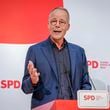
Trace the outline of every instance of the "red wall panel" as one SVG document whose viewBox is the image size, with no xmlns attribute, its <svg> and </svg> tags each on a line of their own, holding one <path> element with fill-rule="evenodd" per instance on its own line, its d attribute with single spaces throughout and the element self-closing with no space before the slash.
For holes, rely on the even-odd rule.
<svg viewBox="0 0 110 110">
<path fill-rule="evenodd" d="M 0 43 L 5 43 L 22 44 L 28 44 L 38 42 L 48 37 L 49 33 L 48 32 L 47 24 L 48 22 L 48 17 L 49 11 L 55 7 L 59 6 L 63 6 L 63 1 L 61 0 L 25 0 L 1 0 L 0 3 Z"/>
</svg>

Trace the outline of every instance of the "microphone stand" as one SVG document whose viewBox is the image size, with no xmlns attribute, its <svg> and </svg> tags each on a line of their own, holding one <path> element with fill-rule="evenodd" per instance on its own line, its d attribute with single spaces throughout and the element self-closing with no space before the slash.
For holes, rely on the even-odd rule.
<svg viewBox="0 0 110 110">
<path fill-rule="evenodd" d="M 89 73 L 89 78 L 94 90 L 97 90 L 93 81 Z M 91 72 L 91 68 L 89 68 L 90 73 L 89 71 L 90 74 Z"/>
<path fill-rule="evenodd" d="M 71 81 L 70 80 L 69 73 L 67 72 L 64 73 L 66 74 L 69 85 L 70 91 L 71 91 L 72 99 L 74 99 L 74 93 L 72 87 Z"/>
<path fill-rule="evenodd" d="M 94 89 L 95 91 L 96 89 L 95 84 L 94 83 L 89 74 L 89 78 L 92 85 Z"/>
</svg>

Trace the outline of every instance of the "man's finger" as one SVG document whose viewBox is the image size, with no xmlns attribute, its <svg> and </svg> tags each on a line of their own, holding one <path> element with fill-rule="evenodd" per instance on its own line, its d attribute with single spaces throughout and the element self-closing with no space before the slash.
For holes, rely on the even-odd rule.
<svg viewBox="0 0 110 110">
<path fill-rule="evenodd" d="M 37 69 L 35 67 L 32 71 L 32 74 L 30 74 L 34 77 L 38 76 L 37 75 Z"/>
<path fill-rule="evenodd" d="M 33 72 L 32 72 L 34 68 L 34 65 L 32 61 L 30 59 L 27 67 L 27 68 L 29 72 L 30 76 Z"/>
<path fill-rule="evenodd" d="M 39 71 L 38 74 L 36 71 L 33 76 L 34 77 L 39 77 L 40 75 Z"/>
<path fill-rule="evenodd" d="M 28 69 L 33 68 L 34 68 L 34 65 L 32 61 L 30 60 L 29 59 L 28 68 Z"/>
<path fill-rule="evenodd" d="M 31 75 L 34 77 L 39 77 L 40 75 L 39 71 L 38 73 L 36 67 L 34 70 L 33 68 L 33 71 Z"/>
<path fill-rule="evenodd" d="M 40 72 L 36 73 L 39 75 L 37 76 L 40 76 Z"/>
</svg>

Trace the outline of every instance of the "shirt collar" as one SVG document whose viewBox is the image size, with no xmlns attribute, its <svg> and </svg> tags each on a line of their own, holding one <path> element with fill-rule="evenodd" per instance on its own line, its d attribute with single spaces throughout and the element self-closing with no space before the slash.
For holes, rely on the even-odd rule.
<svg viewBox="0 0 110 110">
<path fill-rule="evenodd" d="M 52 47 L 56 47 L 57 48 L 56 44 L 52 41 L 50 37 L 49 36 L 49 41 L 52 46 Z M 64 43 L 63 41 L 62 48 L 64 48 L 67 44 L 67 42 L 65 38 L 64 39 Z"/>
</svg>

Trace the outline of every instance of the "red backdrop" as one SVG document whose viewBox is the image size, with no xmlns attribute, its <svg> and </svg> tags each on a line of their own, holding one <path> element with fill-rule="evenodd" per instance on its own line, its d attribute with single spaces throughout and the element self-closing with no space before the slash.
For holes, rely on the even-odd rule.
<svg viewBox="0 0 110 110">
<path fill-rule="evenodd" d="M 47 29 L 48 17 L 49 11 L 55 7 L 64 5 L 62 0 L 1 0 L 0 3 L 0 43 L 22 44 L 26 44 L 33 43 L 40 41 L 48 37 L 48 27 Z"/>
</svg>

